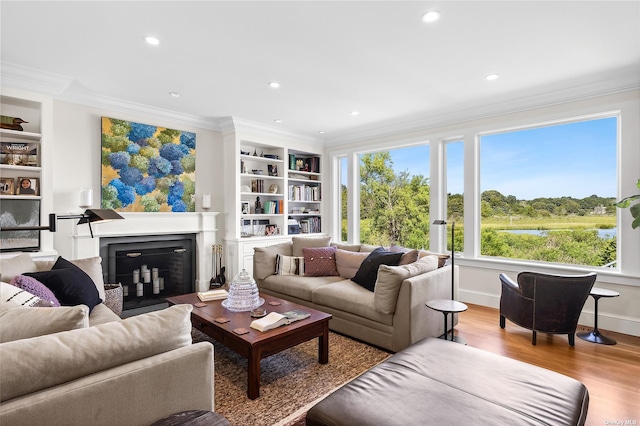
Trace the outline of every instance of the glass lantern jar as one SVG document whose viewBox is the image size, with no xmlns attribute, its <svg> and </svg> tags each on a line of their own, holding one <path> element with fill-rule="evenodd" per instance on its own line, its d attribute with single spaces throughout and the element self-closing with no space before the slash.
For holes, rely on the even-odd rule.
<svg viewBox="0 0 640 426">
<path fill-rule="evenodd" d="M 242 312 L 251 311 L 265 303 L 264 299 L 259 297 L 259 293 L 257 285 L 252 276 L 244 269 L 236 275 L 230 285 L 228 292 L 228 296 L 222 303 L 223 307 L 233 312 Z"/>
</svg>

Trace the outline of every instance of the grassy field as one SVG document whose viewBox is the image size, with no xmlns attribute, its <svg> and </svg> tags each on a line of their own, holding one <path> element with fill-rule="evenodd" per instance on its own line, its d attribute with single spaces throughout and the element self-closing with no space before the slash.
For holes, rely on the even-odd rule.
<svg viewBox="0 0 640 426">
<path fill-rule="evenodd" d="M 613 215 L 609 216 L 600 215 L 596 216 L 563 216 L 539 217 L 535 218 L 515 216 L 511 217 L 505 216 L 497 216 L 489 218 L 482 218 L 482 227 L 486 229 L 505 230 L 558 230 L 562 229 L 566 230 L 591 229 L 610 229 L 616 227 L 616 216 Z"/>
</svg>

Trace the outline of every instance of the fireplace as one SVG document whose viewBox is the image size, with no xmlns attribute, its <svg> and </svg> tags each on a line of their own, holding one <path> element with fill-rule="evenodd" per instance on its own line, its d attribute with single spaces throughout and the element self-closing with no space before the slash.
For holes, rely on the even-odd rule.
<svg viewBox="0 0 640 426">
<path fill-rule="evenodd" d="M 174 235 L 153 235 L 100 238 L 100 249 L 104 279 L 107 283 L 121 283 L 123 287 L 123 316 L 127 316 L 127 311 L 150 310 L 166 306 L 165 298 L 195 291 L 195 257 L 196 238 L 195 234 L 178 234 Z"/>
<path fill-rule="evenodd" d="M 213 270 L 212 253 L 212 247 L 216 241 L 216 220 L 217 212 L 176 213 L 162 212 L 149 213 L 135 212 L 122 212 L 123 220 L 93 224 L 93 230 L 94 238 L 92 238 L 86 225 L 78 225 L 71 221 L 66 221 L 70 227 L 70 238 L 61 238 L 56 244 L 59 254 L 72 259 L 96 256 L 101 256 L 102 241 L 117 237 L 141 237 L 142 241 L 148 241 L 157 236 L 163 236 L 188 235 L 195 236 L 195 266 L 192 270 L 195 282 L 195 288 L 191 291 L 204 291 L 208 289 Z M 105 274 L 105 283 L 111 283 L 109 276 Z M 63 232 L 57 232 L 61 237 Z M 67 242 L 72 243 L 66 247 Z"/>
</svg>

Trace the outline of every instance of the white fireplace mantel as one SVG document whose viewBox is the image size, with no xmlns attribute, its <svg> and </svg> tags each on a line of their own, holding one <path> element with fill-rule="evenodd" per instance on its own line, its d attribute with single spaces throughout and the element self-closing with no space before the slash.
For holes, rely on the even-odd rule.
<svg viewBox="0 0 640 426">
<path fill-rule="evenodd" d="M 73 226 L 71 233 L 72 241 L 72 258 L 100 256 L 100 237 L 107 237 L 180 234 L 196 234 L 196 291 L 206 291 L 209 287 L 209 282 L 212 276 L 212 247 L 216 241 L 216 217 L 219 212 L 171 213 L 160 212 L 154 213 L 118 213 L 125 219 L 91 224 L 94 238 L 91 238 L 89 226 L 85 224 Z"/>
</svg>

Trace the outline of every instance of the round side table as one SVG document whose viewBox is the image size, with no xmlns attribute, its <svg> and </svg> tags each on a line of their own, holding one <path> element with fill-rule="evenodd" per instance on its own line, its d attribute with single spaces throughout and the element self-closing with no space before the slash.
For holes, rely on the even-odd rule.
<svg viewBox="0 0 640 426">
<path fill-rule="evenodd" d="M 442 335 L 442 339 L 458 342 L 466 345 L 466 341 L 462 338 L 458 336 L 454 336 L 454 313 L 458 313 L 466 311 L 468 308 L 466 304 L 454 300 L 446 299 L 433 299 L 435 300 L 430 300 L 425 303 L 426 306 L 436 311 L 442 312 L 444 316 L 444 334 Z M 451 339 L 448 339 L 447 317 L 451 312 Z"/>
<path fill-rule="evenodd" d="M 614 345 L 617 343 L 615 339 L 602 335 L 598 329 L 598 302 L 601 297 L 618 297 L 619 293 L 611 290 L 598 288 L 595 287 L 591 289 L 590 295 L 594 298 L 594 329 L 589 332 L 583 332 L 577 333 L 578 338 L 594 343 L 610 345 Z"/>
</svg>

